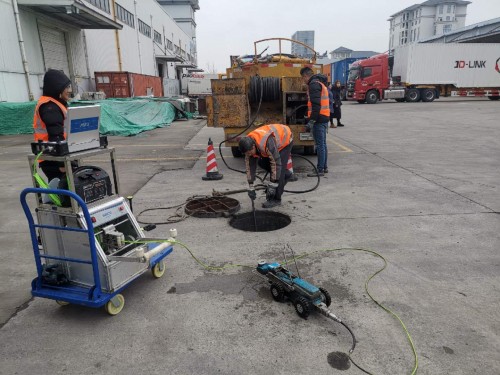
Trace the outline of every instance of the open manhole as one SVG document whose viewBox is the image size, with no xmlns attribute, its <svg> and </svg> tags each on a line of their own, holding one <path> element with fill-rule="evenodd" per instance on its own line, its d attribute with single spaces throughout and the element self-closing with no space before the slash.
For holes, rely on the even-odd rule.
<svg viewBox="0 0 500 375">
<path fill-rule="evenodd" d="M 268 211 L 255 211 L 255 218 L 252 211 L 240 214 L 234 215 L 229 224 L 234 228 L 246 231 L 259 232 L 264 232 L 278 230 L 288 226 L 291 222 L 291 218 L 287 215 L 278 212 Z"/>
<path fill-rule="evenodd" d="M 203 218 L 211 218 L 223 216 L 224 217 L 228 217 L 236 212 L 240 209 L 240 204 L 238 200 L 224 196 L 218 197 L 205 197 L 192 199 L 185 205 L 185 213 L 188 215 Z"/>
</svg>

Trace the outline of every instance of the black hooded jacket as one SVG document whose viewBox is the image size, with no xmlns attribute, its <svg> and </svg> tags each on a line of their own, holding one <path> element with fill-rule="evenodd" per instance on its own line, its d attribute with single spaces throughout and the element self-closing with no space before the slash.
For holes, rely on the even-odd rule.
<svg viewBox="0 0 500 375">
<path fill-rule="evenodd" d="M 60 108 L 55 103 L 49 102 L 40 106 L 39 110 L 39 114 L 43 122 L 45 123 L 49 139 L 49 141 L 53 141 L 64 140 L 64 115 Z M 61 71 L 51 69 L 47 71 L 44 77 L 43 96 L 48 96 L 56 100 L 65 106 L 68 106 L 67 102 L 59 97 L 62 92 L 71 82 L 69 78 Z"/>
<path fill-rule="evenodd" d="M 321 103 L 321 95 L 322 87 L 319 82 L 323 83 L 326 87 L 327 83 L 327 77 L 322 74 L 315 74 L 310 78 L 308 82 L 309 92 L 309 99 L 312 105 L 312 111 L 309 120 L 312 120 L 318 123 L 329 123 L 329 117 L 320 115 Z"/>
</svg>

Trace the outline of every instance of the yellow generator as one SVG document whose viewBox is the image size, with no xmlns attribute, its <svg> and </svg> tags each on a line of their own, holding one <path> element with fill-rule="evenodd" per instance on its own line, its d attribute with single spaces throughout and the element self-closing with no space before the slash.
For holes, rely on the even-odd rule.
<svg viewBox="0 0 500 375">
<path fill-rule="evenodd" d="M 292 129 L 295 146 L 303 146 L 305 154 L 314 154 L 314 143 L 311 133 L 306 133 L 305 120 L 307 113 L 307 88 L 303 83 L 299 71 L 305 66 L 311 67 L 315 74 L 322 73 L 322 66 L 316 63 L 316 52 L 308 46 L 295 40 L 284 38 L 270 38 L 254 42 L 254 55 L 249 55 L 232 58 L 232 66 L 226 70 L 226 75 L 220 75 L 218 79 L 211 80 L 212 95 L 207 97 L 208 127 L 223 127 L 227 146 L 231 147 L 233 156 L 238 157 L 243 156 L 238 148 L 238 140 L 245 134 L 260 126 L 268 124 L 286 124 Z M 282 41 L 296 43 L 304 46 L 311 51 L 311 59 L 301 58 L 288 54 L 282 53 Z M 257 55 L 257 44 L 267 41 L 279 41 L 279 53 L 262 56 L 267 49 Z"/>
</svg>

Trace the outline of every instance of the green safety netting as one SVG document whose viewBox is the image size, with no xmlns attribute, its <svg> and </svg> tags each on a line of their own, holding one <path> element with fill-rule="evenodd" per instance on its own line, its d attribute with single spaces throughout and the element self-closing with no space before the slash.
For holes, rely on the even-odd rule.
<svg viewBox="0 0 500 375">
<path fill-rule="evenodd" d="M 69 106 L 79 106 L 97 104 L 101 105 L 101 117 L 100 134 L 105 135 L 132 136 L 144 131 L 170 125 L 176 118 L 192 118 L 194 114 L 184 111 L 185 103 L 181 100 L 162 98 L 127 98 L 125 99 L 109 99 L 98 101 L 73 101 Z M 32 124 L 36 101 L 20 103 L 0 103 L 0 135 L 27 134 L 33 133 Z"/>
</svg>

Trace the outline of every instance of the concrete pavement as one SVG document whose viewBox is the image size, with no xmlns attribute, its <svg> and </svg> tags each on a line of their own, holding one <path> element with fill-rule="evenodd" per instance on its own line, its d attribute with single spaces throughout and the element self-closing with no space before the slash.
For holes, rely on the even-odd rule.
<svg viewBox="0 0 500 375">
<path fill-rule="evenodd" d="M 292 224 L 278 231 L 255 234 L 230 228 L 227 218 L 208 219 L 190 218 L 176 224 L 180 239 L 202 260 L 215 266 L 229 262 L 254 266 L 259 259 L 282 261 L 282 250 L 288 245 L 297 253 L 314 253 L 298 262 L 302 276 L 332 293 L 332 310 L 350 326 L 359 340 L 352 358 L 374 374 L 409 374 L 413 366 L 413 355 L 399 322 L 372 302 L 364 290 L 365 280 L 383 265 L 380 259 L 362 251 L 322 251 L 340 248 L 368 248 L 381 254 L 388 260 L 388 268 L 370 282 L 370 294 L 401 317 L 414 340 L 419 360 L 419 374 L 496 374 L 499 366 L 500 295 L 499 218 L 500 200 L 498 103 L 486 100 L 441 100 L 431 103 L 380 103 L 376 105 L 344 104 L 345 128 L 332 129 L 329 135 L 329 173 L 313 193 L 283 196 L 284 205 L 276 210 L 291 216 Z M 178 247 L 168 258 L 166 276 L 157 280 L 146 274 L 124 291 L 125 309 L 116 317 L 108 317 L 103 311 L 74 306 L 58 307 L 52 300 L 34 299 L 26 305 L 0 329 L 0 373 L 129 374 L 282 374 L 341 373 L 330 364 L 331 352 L 348 352 L 351 338 L 345 328 L 316 314 L 305 320 L 299 319 L 290 303 L 273 302 L 268 287 L 246 268 L 234 268 L 224 272 L 209 272 L 200 267 L 183 248 Z M 209 135 L 215 142 L 223 137 L 220 129 L 201 128 L 202 124 L 189 122 L 148 133 L 144 147 L 135 146 L 141 139 L 126 139 L 131 145 L 121 148 L 122 139 L 111 139 L 119 158 L 137 149 L 118 170 L 125 193 L 135 193 L 134 210 L 138 214 L 142 209 L 177 205 L 193 195 L 210 194 L 212 190 L 245 188 L 244 176 L 227 170 L 218 154 L 218 165 L 225 178 L 215 183 L 200 180 L 205 171 L 205 147 Z M 2 253 L 2 311 L 11 311 L 29 299 L 29 280 L 35 271 L 26 235 L 26 226 L 17 202 L 18 187 L 28 183 L 22 136 L 12 138 L 18 145 L 2 147 L 1 165 L 8 178 L 1 181 L 6 195 L 0 199 L 7 215 L 1 218 Z M 294 159 L 300 180 L 286 187 L 302 190 L 315 182 L 304 177 L 309 168 L 302 160 Z M 161 149 L 161 160 L 146 160 L 153 150 L 146 145 L 166 145 L 170 136 L 179 147 Z M 145 215 L 143 219 L 163 221 L 169 213 L 161 211 Z M 230 150 L 223 150 L 229 164 L 243 169 L 243 160 L 230 157 Z M 250 210 L 250 202 L 244 193 L 237 196 L 244 212 Z M 171 226 L 160 226 L 149 234 L 163 238 Z M 182 162 L 170 160 L 181 153 L 185 158 Z M 362 373 L 352 365 L 348 373 Z"/>
</svg>

